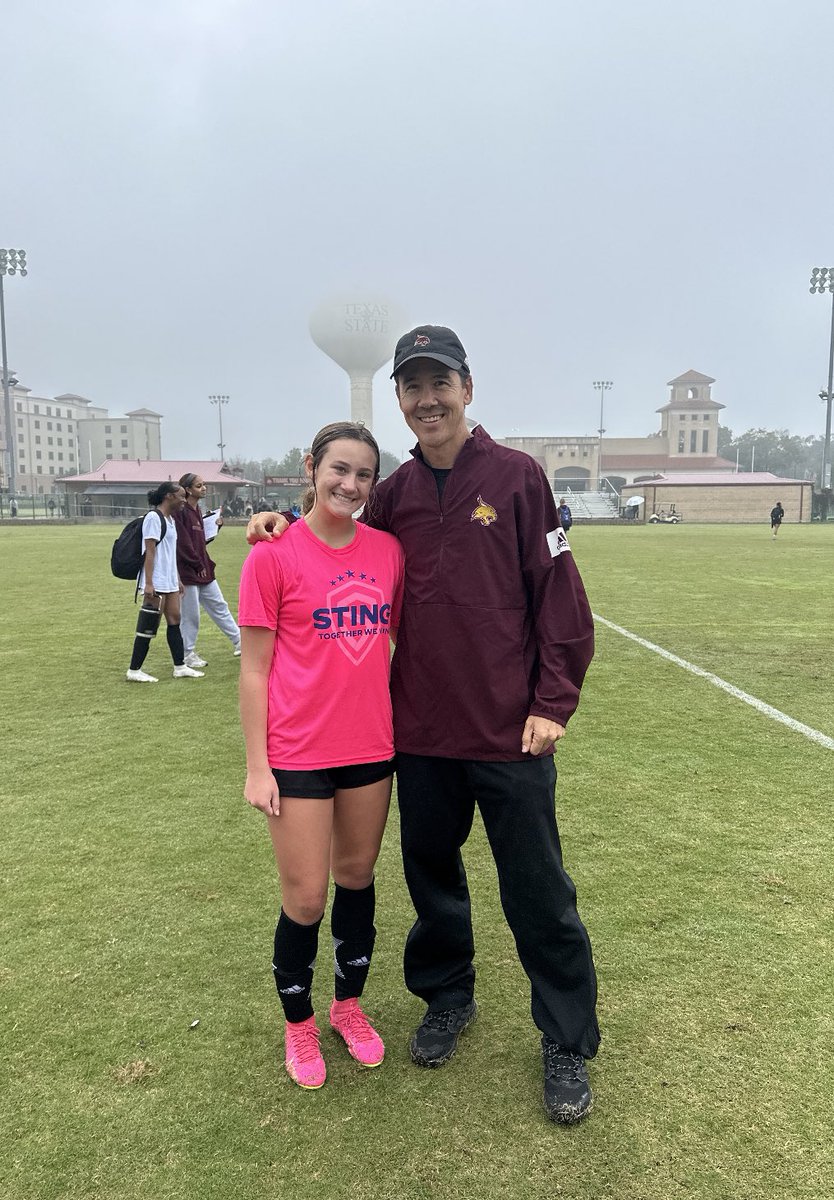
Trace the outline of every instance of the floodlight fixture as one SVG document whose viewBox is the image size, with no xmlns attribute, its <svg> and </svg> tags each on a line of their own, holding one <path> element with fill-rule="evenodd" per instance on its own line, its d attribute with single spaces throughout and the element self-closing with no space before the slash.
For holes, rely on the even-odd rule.
<svg viewBox="0 0 834 1200">
<path fill-rule="evenodd" d="M 834 268 L 813 268 L 810 280 L 810 290 L 812 294 L 828 292 L 832 293 L 832 308 L 829 353 L 828 386 L 820 391 L 820 399 L 826 403 L 826 422 L 823 452 L 821 487 L 824 493 L 831 493 L 831 445 L 832 399 L 834 395 Z M 827 498 L 822 507 L 822 519 L 827 519 L 828 507 Z"/>
<path fill-rule="evenodd" d="M 228 404 L 230 399 L 229 395 L 223 394 L 211 394 L 208 398 L 210 403 L 217 406 L 219 423 L 219 435 L 220 439 L 218 444 L 220 452 L 220 460 L 222 465 L 224 458 L 224 446 L 222 420 L 222 410 L 223 406 Z"/>
<path fill-rule="evenodd" d="M 603 436 L 605 431 L 604 424 L 604 400 L 605 392 L 613 387 L 613 381 L 607 380 L 598 380 L 593 382 L 594 389 L 598 390 L 600 397 L 600 410 L 598 456 L 598 490 L 602 490 L 602 482 Z"/>
<path fill-rule="evenodd" d="M 4 407 L 6 453 L 7 462 L 6 479 L 9 501 L 14 497 L 16 490 L 16 474 L 15 451 L 10 389 L 13 384 L 8 368 L 6 340 L 4 287 L 4 277 L 19 274 L 24 278 L 27 274 L 25 250 L 0 248 L 0 340 L 2 352 L 2 380 Z"/>
</svg>

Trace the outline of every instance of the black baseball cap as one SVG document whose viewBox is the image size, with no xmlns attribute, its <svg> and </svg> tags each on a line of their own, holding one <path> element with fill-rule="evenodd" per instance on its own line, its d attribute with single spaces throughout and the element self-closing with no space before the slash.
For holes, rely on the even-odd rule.
<svg viewBox="0 0 834 1200">
<path fill-rule="evenodd" d="M 431 358 L 454 370 L 469 374 L 470 370 L 464 347 L 455 332 L 447 327 L 426 325 L 417 327 L 401 337 L 396 346 L 394 357 L 394 368 L 390 378 L 394 378 L 399 371 L 408 361 L 418 358 Z"/>
</svg>

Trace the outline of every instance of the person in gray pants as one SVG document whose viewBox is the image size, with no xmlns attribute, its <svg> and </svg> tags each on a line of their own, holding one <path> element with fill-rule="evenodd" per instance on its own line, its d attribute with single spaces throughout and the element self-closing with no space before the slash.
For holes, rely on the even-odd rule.
<svg viewBox="0 0 834 1200">
<path fill-rule="evenodd" d="M 200 622 L 201 606 L 222 632 L 229 638 L 236 656 L 240 656 L 240 631 L 215 577 L 215 564 L 208 553 L 202 514 L 198 503 L 206 496 L 206 484 L 200 476 L 193 473 L 187 473 L 178 480 L 185 491 L 186 503 L 175 518 L 177 525 L 177 554 L 179 573 L 185 590 L 181 605 L 181 623 L 187 666 L 200 669 L 208 663 L 195 651 Z"/>
</svg>

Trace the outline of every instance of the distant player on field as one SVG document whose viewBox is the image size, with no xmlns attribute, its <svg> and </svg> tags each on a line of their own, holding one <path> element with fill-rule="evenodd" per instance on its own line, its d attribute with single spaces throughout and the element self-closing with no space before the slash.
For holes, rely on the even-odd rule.
<svg viewBox="0 0 834 1200">
<path fill-rule="evenodd" d="M 774 540 L 777 537 L 782 521 L 785 515 L 785 511 L 780 501 L 777 500 L 776 504 L 771 511 L 770 518 L 771 522 L 772 536 Z"/>
</svg>

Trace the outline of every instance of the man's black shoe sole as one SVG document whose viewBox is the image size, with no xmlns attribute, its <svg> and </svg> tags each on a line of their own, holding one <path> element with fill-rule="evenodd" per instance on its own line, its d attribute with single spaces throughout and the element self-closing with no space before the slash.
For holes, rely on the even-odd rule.
<svg viewBox="0 0 834 1200">
<path fill-rule="evenodd" d="M 421 1068 L 432 1069 L 443 1066 L 451 1060 L 455 1053 L 460 1036 L 465 1030 L 469 1028 L 476 1018 L 478 1010 L 475 1003 L 471 1016 L 458 1032 L 456 1039 L 451 1049 L 446 1055 L 436 1058 L 429 1058 L 419 1053 L 415 1048 L 415 1036 L 411 1041 L 409 1046 L 412 1062 Z"/>
</svg>

